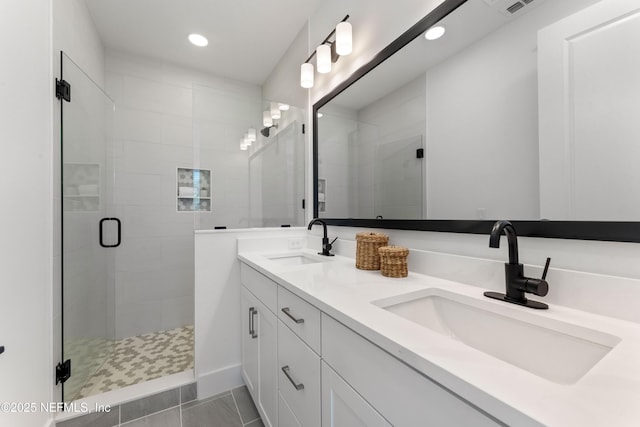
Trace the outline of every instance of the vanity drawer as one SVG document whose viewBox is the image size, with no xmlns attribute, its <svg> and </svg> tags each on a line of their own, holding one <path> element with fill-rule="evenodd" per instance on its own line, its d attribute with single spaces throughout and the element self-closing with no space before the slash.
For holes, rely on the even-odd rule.
<svg viewBox="0 0 640 427">
<path fill-rule="evenodd" d="M 420 374 L 397 359 L 329 316 L 322 314 L 322 350 L 323 360 L 333 369 L 374 408 L 394 426 L 424 426 L 455 427 L 459 426 L 492 427 L 505 426 L 500 422 L 494 419 L 432 380 Z"/>
<path fill-rule="evenodd" d="M 300 424 L 306 427 L 320 427 L 321 413 L 320 364 L 320 358 L 283 323 L 279 320 L 278 325 L 278 387 L 282 397 Z"/>
<path fill-rule="evenodd" d="M 285 324 L 299 337 L 317 353 L 320 354 L 320 311 L 315 307 L 289 291 L 280 286 L 278 288 L 278 307 L 277 314 L 279 319 Z"/>
<path fill-rule="evenodd" d="M 241 283 L 249 290 L 270 310 L 275 313 L 277 310 L 277 292 L 278 287 L 277 283 L 257 271 L 251 267 L 242 262 L 240 264 L 240 273 Z"/>
</svg>

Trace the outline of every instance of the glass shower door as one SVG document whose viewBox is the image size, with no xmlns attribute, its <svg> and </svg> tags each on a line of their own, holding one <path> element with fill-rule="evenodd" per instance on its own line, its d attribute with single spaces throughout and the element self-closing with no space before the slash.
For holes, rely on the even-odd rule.
<svg viewBox="0 0 640 427">
<path fill-rule="evenodd" d="M 71 401 L 91 394 L 91 379 L 114 350 L 115 338 L 114 254 L 112 248 L 119 244 L 120 234 L 120 224 L 113 213 L 113 123 L 115 107 L 113 102 L 92 79 L 68 57 L 62 53 L 62 79 L 71 85 L 71 101 L 62 101 L 61 134 L 62 252 L 62 360 L 71 360 L 71 376 L 63 384 L 63 401 Z"/>
</svg>

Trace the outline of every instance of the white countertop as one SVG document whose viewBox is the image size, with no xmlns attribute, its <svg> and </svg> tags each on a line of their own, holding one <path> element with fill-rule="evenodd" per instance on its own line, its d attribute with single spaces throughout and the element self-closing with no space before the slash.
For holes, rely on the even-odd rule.
<svg viewBox="0 0 640 427">
<path fill-rule="evenodd" d="M 558 320 L 618 337 L 620 341 L 610 352 L 574 384 L 559 384 L 543 378 L 382 309 L 370 302 L 431 288 L 442 289 L 499 305 L 498 309 L 531 316 L 531 309 L 483 297 L 481 288 L 410 272 L 408 278 L 385 278 L 377 271 L 357 270 L 353 259 L 337 256 L 326 262 L 294 266 L 281 265 L 269 259 L 273 252 L 239 252 L 240 260 L 264 274 L 412 367 L 509 425 L 588 426 L 640 426 L 640 325 L 555 305 L 546 310 L 534 310 L 541 319 Z M 305 249 L 291 252 L 313 254 L 317 252 Z M 602 284 L 602 293 L 606 295 L 606 283 Z"/>
</svg>

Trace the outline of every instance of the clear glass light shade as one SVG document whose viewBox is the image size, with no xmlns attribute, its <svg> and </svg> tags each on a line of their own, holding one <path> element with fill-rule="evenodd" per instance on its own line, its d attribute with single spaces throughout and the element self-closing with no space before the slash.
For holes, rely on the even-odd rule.
<svg viewBox="0 0 640 427">
<path fill-rule="evenodd" d="M 271 102 L 270 105 L 270 111 L 272 119 L 280 119 L 281 117 L 281 112 L 279 108 L 277 103 L 273 102 Z"/>
<path fill-rule="evenodd" d="M 282 111 L 286 111 L 290 109 L 290 105 L 289 104 L 279 103 L 279 109 Z"/>
<path fill-rule="evenodd" d="M 248 147 L 249 146 L 251 146 L 252 142 L 248 137 L 246 134 L 243 140 L 244 144 L 244 145 Z"/>
<path fill-rule="evenodd" d="M 244 139 L 245 138 L 241 138 L 240 143 L 240 149 L 244 151 L 248 149 L 248 146 L 245 144 Z"/>
<path fill-rule="evenodd" d="M 273 126 L 273 120 L 271 116 L 271 112 L 268 110 L 263 112 L 263 124 L 265 127 L 269 127 Z"/>
<path fill-rule="evenodd" d="M 316 51 L 317 65 L 317 69 L 318 73 L 325 74 L 331 72 L 331 47 L 327 44 L 323 44 L 318 47 Z"/>
<path fill-rule="evenodd" d="M 249 128 L 247 133 L 249 141 L 253 142 L 257 140 L 257 132 L 255 128 Z"/>
<path fill-rule="evenodd" d="M 435 26 L 437 27 L 432 27 L 428 29 L 425 33 L 425 38 L 428 40 L 435 40 L 443 36 L 445 32 L 445 28 L 440 26 Z"/>
<path fill-rule="evenodd" d="M 352 27 L 350 23 L 346 22 L 340 22 L 336 27 L 336 51 L 340 56 L 349 55 L 352 51 Z"/>
<path fill-rule="evenodd" d="M 314 84 L 314 69 L 313 64 L 307 63 L 303 63 L 301 66 L 301 87 L 306 88 L 312 88 Z"/>
</svg>

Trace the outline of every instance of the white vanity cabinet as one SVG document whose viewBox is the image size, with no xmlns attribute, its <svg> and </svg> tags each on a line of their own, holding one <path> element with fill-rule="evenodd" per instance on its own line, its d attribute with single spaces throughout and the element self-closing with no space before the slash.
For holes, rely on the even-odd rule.
<svg viewBox="0 0 640 427">
<path fill-rule="evenodd" d="M 321 416 L 320 333 L 320 311 L 316 308 L 291 292 L 278 285 L 278 316 L 279 320 L 278 335 L 279 388 L 282 399 L 300 425 L 307 427 L 320 427 Z"/>
<path fill-rule="evenodd" d="M 322 359 L 332 368 L 377 411 L 394 426 L 427 426 L 452 427 L 465 426 L 484 427 L 504 425 L 471 405 L 437 383 L 418 373 L 408 366 L 329 316 L 322 314 Z M 331 403 L 323 400 L 323 413 L 327 412 L 325 406 Z M 350 408 L 355 411 L 357 407 Z"/>
<path fill-rule="evenodd" d="M 339 426 L 360 427 L 390 427 L 391 425 L 386 420 L 328 365 L 322 361 L 322 427 L 335 427 Z"/>
<path fill-rule="evenodd" d="M 277 317 L 274 313 L 277 288 L 275 283 L 260 275 L 266 282 L 253 280 L 255 271 L 245 271 L 246 267 L 242 266 L 241 271 L 242 284 L 248 284 L 242 287 L 241 295 L 242 319 L 242 376 L 259 411 L 264 425 L 274 427 L 278 426 L 277 347 L 277 334 L 278 322 Z M 263 288 L 257 293 L 262 295 L 265 301 L 261 300 L 251 291 L 257 285 Z M 264 301 L 272 304 L 270 308 Z M 273 289 L 268 289 L 271 284 Z M 244 273 L 248 273 L 248 279 Z"/>
<path fill-rule="evenodd" d="M 242 262 L 241 267 L 243 324 L 242 375 L 261 414 L 265 425 L 287 427 L 380 426 L 416 426 L 421 425 L 486 427 L 504 425 L 435 382 L 424 376 L 298 296 Z"/>
</svg>

